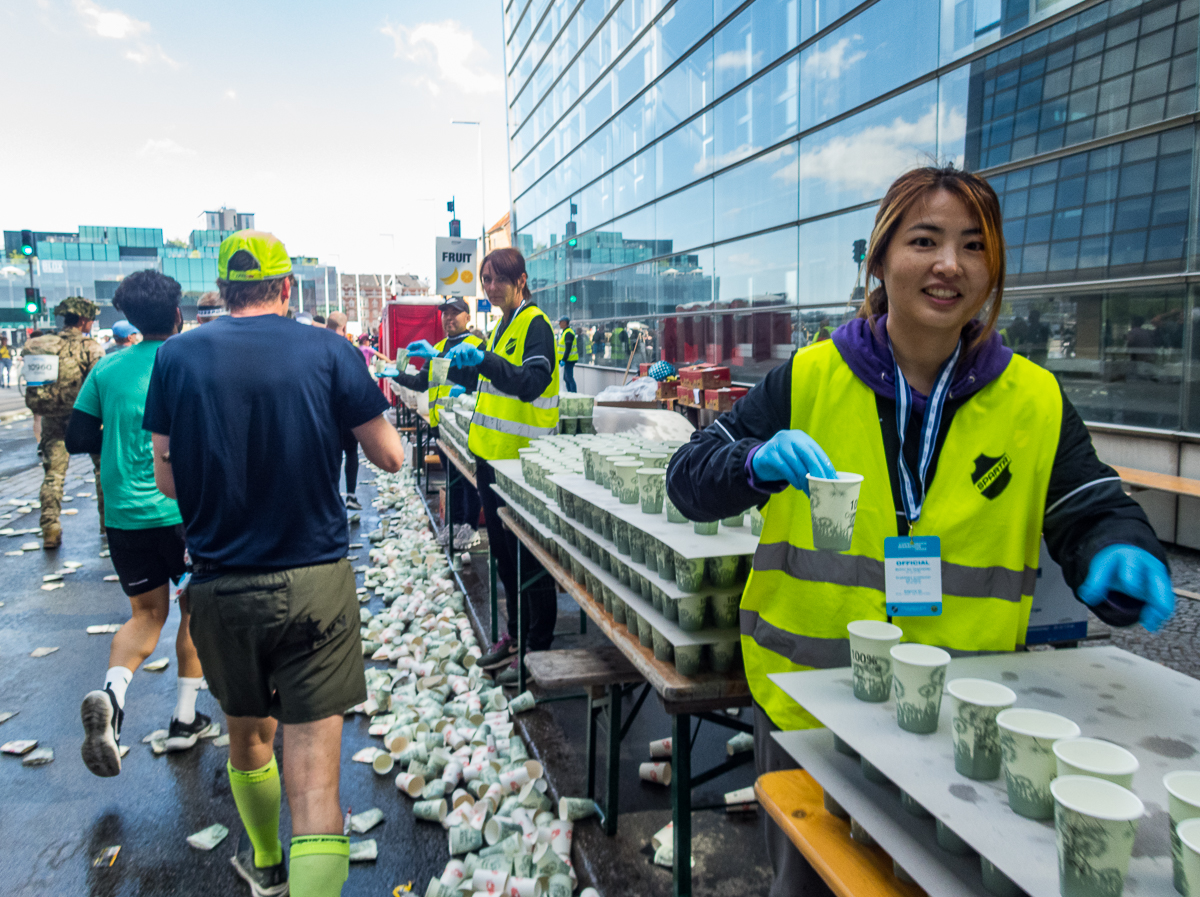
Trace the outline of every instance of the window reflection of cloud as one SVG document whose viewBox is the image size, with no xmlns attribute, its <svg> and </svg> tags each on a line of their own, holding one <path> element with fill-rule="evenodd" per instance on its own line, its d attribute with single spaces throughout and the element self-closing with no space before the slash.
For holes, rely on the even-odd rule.
<svg viewBox="0 0 1200 897">
<path fill-rule="evenodd" d="M 846 55 L 852 44 L 864 40 L 859 33 L 851 36 L 842 38 L 826 49 L 814 49 L 807 53 L 803 63 L 803 73 L 807 76 L 823 79 L 837 79 L 852 66 L 866 57 L 867 53 L 862 50 Z"/>
</svg>

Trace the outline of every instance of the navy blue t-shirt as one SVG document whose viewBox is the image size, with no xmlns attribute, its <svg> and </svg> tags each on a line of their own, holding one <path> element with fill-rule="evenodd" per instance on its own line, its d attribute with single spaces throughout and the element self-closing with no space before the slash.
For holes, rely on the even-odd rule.
<svg viewBox="0 0 1200 897">
<path fill-rule="evenodd" d="M 231 567 L 283 568 L 331 562 L 345 556 L 348 549 L 347 515 L 338 491 L 342 431 L 367 423 L 389 407 L 356 348 L 331 330 L 305 325 L 276 315 L 226 317 L 167 340 L 159 349 L 148 392 L 143 425 L 147 431 L 169 436 L 173 475 L 188 546 L 193 558 Z"/>
</svg>

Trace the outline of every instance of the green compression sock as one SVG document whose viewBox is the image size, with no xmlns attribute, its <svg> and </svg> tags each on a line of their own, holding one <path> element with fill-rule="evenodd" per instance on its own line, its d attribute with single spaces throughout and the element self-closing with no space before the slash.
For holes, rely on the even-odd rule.
<svg viewBox="0 0 1200 897">
<path fill-rule="evenodd" d="M 329 834 L 292 836 L 290 852 L 289 887 L 291 897 L 340 897 L 342 887 L 348 876 L 349 862 L 349 837 Z"/>
<path fill-rule="evenodd" d="M 279 835 L 281 792 L 280 778 L 276 760 L 273 755 L 270 762 L 259 770 L 247 771 L 236 770 L 229 762 L 227 766 L 232 791 L 239 814 L 255 851 L 255 865 L 261 869 L 276 865 L 282 861 L 283 851 Z"/>
</svg>

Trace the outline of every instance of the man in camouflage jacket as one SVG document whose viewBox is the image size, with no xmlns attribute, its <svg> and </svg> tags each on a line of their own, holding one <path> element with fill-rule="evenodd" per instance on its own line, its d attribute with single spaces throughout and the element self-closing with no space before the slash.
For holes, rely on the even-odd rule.
<svg viewBox="0 0 1200 897">
<path fill-rule="evenodd" d="M 67 424 L 77 396 L 87 374 L 104 355 L 100 344 L 87 335 L 98 313 L 98 305 L 82 297 L 68 297 L 55 307 L 55 314 L 64 316 L 64 327 L 60 332 L 37 337 L 27 342 L 22 350 L 22 356 L 39 355 L 56 355 L 59 359 L 58 379 L 54 384 L 26 388 L 26 406 L 42 417 L 40 448 L 45 476 L 40 492 L 40 518 L 44 549 L 58 548 L 61 544 L 60 512 L 69 458 L 65 445 Z M 99 472 L 99 455 L 92 455 L 101 526 L 103 534 L 103 502 Z"/>
</svg>

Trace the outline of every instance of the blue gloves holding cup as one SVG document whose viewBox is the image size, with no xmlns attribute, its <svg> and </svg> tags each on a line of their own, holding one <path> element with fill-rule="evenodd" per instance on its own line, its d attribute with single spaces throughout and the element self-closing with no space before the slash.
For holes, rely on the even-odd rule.
<svg viewBox="0 0 1200 897">
<path fill-rule="evenodd" d="M 435 347 L 426 340 L 422 339 L 411 343 L 405 348 L 410 357 L 415 357 L 427 359 L 437 357 L 438 353 Z"/>
<path fill-rule="evenodd" d="M 451 367 L 456 368 L 477 367 L 484 359 L 485 353 L 476 346 L 463 342 L 451 349 L 447 356 L 450 360 Z"/>
<path fill-rule="evenodd" d="M 837 474 L 833 464 L 820 446 L 807 434 L 800 430 L 783 430 L 778 432 L 768 441 L 757 448 L 751 458 L 751 467 L 756 478 L 762 481 L 786 481 L 790 485 L 808 494 L 807 474 L 836 480 Z"/>
</svg>

